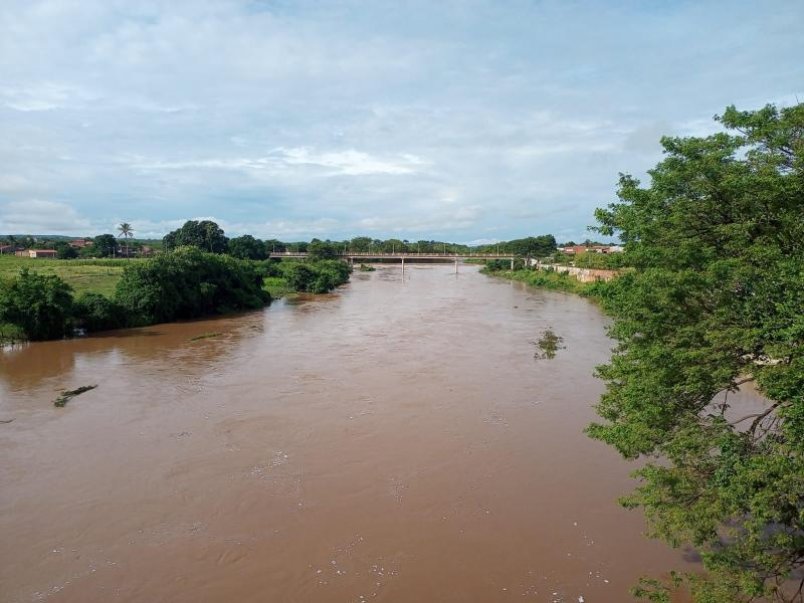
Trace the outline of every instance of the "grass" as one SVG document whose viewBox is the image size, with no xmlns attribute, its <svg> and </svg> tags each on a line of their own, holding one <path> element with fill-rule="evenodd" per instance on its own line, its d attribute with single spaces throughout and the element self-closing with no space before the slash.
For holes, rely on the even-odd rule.
<svg viewBox="0 0 804 603">
<path fill-rule="evenodd" d="M 272 299 L 278 299 L 294 292 L 288 285 L 287 281 L 281 277 L 265 277 L 263 284 L 263 289 L 267 291 L 271 295 Z"/>
<path fill-rule="evenodd" d="M 491 272 L 483 270 L 483 273 L 521 282 L 533 286 L 553 290 L 568 292 L 591 297 L 595 283 L 583 283 L 579 281 L 573 276 L 567 273 L 562 273 L 540 270 L 521 269 L 513 271 L 497 271 Z"/>
<path fill-rule="evenodd" d="M 54 402 L 55 407 L 64 407 L 70 399 L 87 391 L 89 391 L 98 387 L 97 385 L 90 385 L 86 386 L 82 386 L 74 390 L 70 390 L 64 391 Z"/>
<path fill-rule="evenodd" d="M 84 260 L 80 259 L 68 260 L 21 258 L 9 255 L 1 255 L 0 260 L 0 280 L 12 278 L 18 274 L 19 270 L 26 267 L 33 271 L 45 275 L 55 275 L 61 278 L 71 286 L 77 295 L 86 292 L 98 293 L 110 297 L 114 294 L 116 285 L 122 274 L 124 267 L 132 262 L 142 261 L 137 259 L 96 259 Z"/>
<path fill-rule="evenodd" d="M 17 343 L 27 341 L 27 339 L 21 328 L 16 325 L 7 323 L 0 323 L 0 345 L 4 345 Z"/>
</svg>

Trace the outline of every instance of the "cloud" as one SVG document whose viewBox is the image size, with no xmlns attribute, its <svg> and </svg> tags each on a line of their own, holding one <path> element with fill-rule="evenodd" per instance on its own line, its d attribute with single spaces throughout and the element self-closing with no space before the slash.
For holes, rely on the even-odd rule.
<svg viewBox="0 0 804 603">
<path fill-rule="evenodd" d="M 95 229 L 88 219 L 81 216 L 69 205 L 64 203 L 35 199 L 27 201 L 11 201 L 0 207 L 0 232 L 11 234 L 86 234 Z"/>
<path fill-rule="evenodd" d="M 0 6 L 0 191 L 8 205 L 31 203 L 30 199 L 57 199 L 75 212 L 65 217 L 107 232 L 119 220 L 142 225 L 141 232 L 159 236 L 194 215 L 216 216 L 228 232 L 299 238 L 307 236 L 399 235 L 414 239 L 447 236 L 460 240 L 502 239 L 552 232 L 584 233 L 595 208 L 612 202 L 619 171 L 643 176 L 661 158 L 660 135 L 706 134 L 720 128 L 710 117 L 732 103 L 743 109 L 804 98 L 801 24 L 804 4 L 795 0 L 771 0 L 759 12 L 754 2 L 735 0 L 725 12 L 720 3 L 580 3 L 474 0 L 470 3 L 316 1 L 128 2 L 121 0 L 8 0 Z M 40 211 L 14 210 L 14 223 L 26 232 L 50 225 Z"/>
<path fill-rule="evenodd" d="M 181 170 L 204 169 L 232 170 L 262 174 L 278 174 L 301 168 L 320 168 L 317 175 L 328 176 L 403 175 L 412 174 L 427 162 L 411 154 L 401 154 L 394 158 L 380 158 L 352 149 L 342 151 L 320 152 L 304 147 L 275 149 L 266 155 L 252 158 L 245 157 L 195 159 L 171 161 L 150 161 L 137 157 L 131 165 L 136 169 L 148 171 L 153 170 Z"/>
</svg>

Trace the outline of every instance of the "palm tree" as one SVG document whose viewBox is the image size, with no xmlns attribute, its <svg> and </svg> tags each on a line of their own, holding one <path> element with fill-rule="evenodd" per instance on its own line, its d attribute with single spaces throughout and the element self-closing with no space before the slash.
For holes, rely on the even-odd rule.
<svg viewBox="0 0 804 603">
<path fill-rule="evenodd" d="M 126 258 L 129 256 L 128 251 L 128 245 L 125 241 L 129 238 L 133 237 L 133 229 L 129 223 L 124 222 L 118 226 L 118 230 L 121 234 L 117 237 L 124 237 L 125 251 Z"/>
</svg>

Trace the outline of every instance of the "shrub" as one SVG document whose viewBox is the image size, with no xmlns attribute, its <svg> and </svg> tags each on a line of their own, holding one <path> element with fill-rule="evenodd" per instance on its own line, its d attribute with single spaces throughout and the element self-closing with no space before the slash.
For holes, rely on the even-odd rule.
<svg viewBox="0 0 804 603">
<path fill-rule="evenodd" d="M 120 305 L 100 294 L 94 293 L 83 293 L 76 301 L 74 305 L 74 314 L 77 326 L 83 327 L 91 332 L 115 329 L 125 326 L 125 312 Z"/>
<path fill-rule="evenodd" d="M 29 340 L 40 340 L 60 338 L 70 332 L 72 325 L 71 321 L 73 301 L 71 287 L 56 275 L 44 276 L 23 268 L 16 278 L 0 286 L 0 323 L 9 323 L 18 327 Z"/>
<path fill-rule="evenodd" d="M 270 295 L 262 289 L 262 278 L 252 263 L 227 256 L 203 252 L 193 247 L 183 247 L 125 268 L 116 291 L 116 300 L 128 314 L 129 324 L 150 324 L 261 307 L 270 302 Z"/>
</svg>

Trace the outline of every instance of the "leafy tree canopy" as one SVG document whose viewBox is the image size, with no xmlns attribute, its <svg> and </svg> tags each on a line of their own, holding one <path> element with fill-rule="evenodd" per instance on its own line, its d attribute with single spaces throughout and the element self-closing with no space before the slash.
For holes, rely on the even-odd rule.
<svg viewBox="0 0 804 603">
<path fill-rule="evenodd" d="M 228 240 L 223 231 L 217 223 L 207 220 L 202 221 L 188 220 L 182 227 L 167 234 L 163 239 L 164 248 L 169 250 L 182 246 L 192 246 L 211 253 L 223 253 L 227 250 Z"/>
<path fill-rule="evenodd" d="M 223 255 L 207 253 L 193 247 L 183 247 L 126 267 L 116 289 L 115 301 L 129 314 L 131 323 L 150 324 L 261 307 L 270 302 L 270 295 L 262 289 L 263 278 L 251 263 Z"/>
<path fill-rule="evenodd" d="M 605 304 L 615 318 L 611 333 L 619 343 L 609 363 L 598 370 L 608 387 L 597 408 L 602 421 L 589 427 L 589 434 L 617 448 L 625 457 L 655 459 L 636 472 L 642 483 L 623 503 L 645 508 L 653 534 L 675 545 L 690 543 L 702 553 L 706 574 L 687 577 L 697 601 L 748 601 L 760 596 L 780 600 L 799 600 L 804 558 L 804 208 L 804 104 L 780 110 L 772 106 L 746 113 L 729 106 L 719 120 L 729 131 L 702 138 L 663 138 L 666 158 L 651 171 L 649 187 L 627 174 L 620 177 L 617 203 L 597 211 L 600 233 L 622 237 L 627 262 L 633 269 L 607 287 Z M 766 398 L 766 405 L 746 415 L 729 407 L 727 393 L 750 380 Z M 656 600 L 667 600 L 663 586 L 651 581 L 639 592 Z"/>
<path fill-rule="evenodd" d="M 78 257 L 78 250 L 65 242 L 57 242 L 54 246 L 55 251 L 56 249 L 58 259 L 73 259 Z"/>
<path fill-rule="evenodd" d="M 242 236 L 233 238 L 229 240 L 228 251 L 229 255 L 242 259 L 261 260 L 266 259 L 268 253 L 264 243 L 250 235 L 244 235 Z"/>
<path fill-rule="evenodd" d="M 314 238 L 307 247 L 307 252 L 310 258 L 315 260 L 328 259 L 333 259 L 337 257 L 340 251 L 337 245 L 328 240 L 324 241 Z"/>
<path fill-rule="evenodd" d="M 52 275 L 44 276 L 24 268 L 16 278 L 0 286 L 0 323 L 10 323 L 19 326 L 27 338 L 31 340 L 57 339 L 67 335 L 71 328 L 70 319 L 73 301 L 71 288 L 57 276 Z"/>
<path fill-rule="evenodd" d="M 91 248 L 91 254 L 100 257 L 114 257 L 118 247 L 118 240 L 111 234 L 103 234 L 94 238 Z"/>
</svg>

